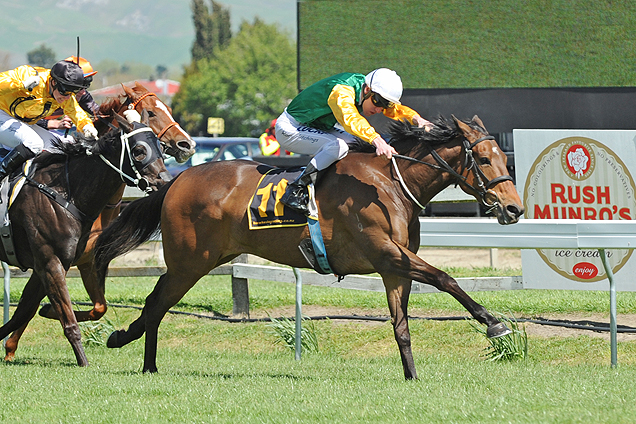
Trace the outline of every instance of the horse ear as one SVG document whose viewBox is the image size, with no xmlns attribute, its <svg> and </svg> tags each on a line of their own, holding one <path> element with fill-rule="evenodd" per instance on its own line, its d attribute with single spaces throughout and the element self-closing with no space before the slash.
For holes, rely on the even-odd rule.
<svg viewBox="0 0 636 424">
<path fill-rule="evenodd" d="M 453 115 L 451 115 L 454 121 L 459 128 L 464 134 L 465 135 L 472 132 L 472 130 L 469 125 L 460 120 Z"/>
<path fill-rule="evenodd" d="M 141 123 L 147 126 L 149 126 L 149 116 L 150 118 L 149 112 L 145 109 L 143 109 L 141 115 Z"/>
<path fill-rule="evenodd" d="M 119 125 L 119 127 L 123 129 L 126 133 L 130 132 L 133 128 L 131 124 L 128 122 L 126 118 L 116 113 L 114 113 L 115 118 L 117 121 Z"/>
<path fill-rule="evenodd" d="M 133 90 L 126 86 L 123 83 L 121 84 L 124 91 L 129 98 L 133 98 L 135 94 Z"/>
<path fill-rule="evenodd" d="M 477 124 L 487 133 L 485 126 L 481 120 L 477 115 L 474 115 L 472 119 L 473 122 Z"/>
</svg>

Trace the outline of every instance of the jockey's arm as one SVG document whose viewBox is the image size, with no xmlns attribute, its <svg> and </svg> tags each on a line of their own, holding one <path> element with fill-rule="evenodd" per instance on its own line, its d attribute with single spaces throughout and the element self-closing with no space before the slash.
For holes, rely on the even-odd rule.
<svg viewBox="0 0 636 424">
<path fill-rule="evenodd" d="M 348 133 L 354 135 L 367 142 L 372 143 L 376 138 L 380 136 L 367 120 L 357 110 L 355 98 L 355 92 L 354 87 L 338 84 L 332 90 L 328 99 L 328 104 L 332 111 L 336 119 Z"/>
<path fill-rule="evenodd" d="M 426 130 L 429 131 L 433 124 L 429 121 L 421 117 L 417 112 L 410 108 L 404 105 L 398 105 L 396 104 L 384 110 L 383 114 L 389 118 L 395 120 L 406 119 L 414 125 L 416 125 L 419 127 L 426 127 Z"/>
<path fill-rule="evenodd" d="M 92 120 L 86 112 L 82 109 L 77 101 L 72 94 L 69 99 L 63 102 L 61 105 L 64 112 L 73 122 L 77 127 L 79 132 L 83 131 L 84 127 L 88 125 L 93 126 Z"/>
</svg>

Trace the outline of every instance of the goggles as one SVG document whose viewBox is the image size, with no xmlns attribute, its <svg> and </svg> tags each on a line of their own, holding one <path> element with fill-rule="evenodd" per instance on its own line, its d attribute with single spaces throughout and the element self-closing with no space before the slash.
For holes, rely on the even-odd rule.
<svg viewBox="0 0 636 424">
<path fill-rule="evenodd" d="M 385 109 L 389 108 L 393 106 L 393 102 L 391 102 L 385 99 L 377 93 L 373 93 L 371 97 L 372 102 L 374 106 L 379 107 Z"/>
<path fill-rule="evenodd" d="M 70 87 L 66 86 L 58 81 L 54 82 L 56 83 L 55 87 L 62 96 L 66 96 L 72 94 L 76 94 L 83 88 L 81 87 Z"/>
</svg>

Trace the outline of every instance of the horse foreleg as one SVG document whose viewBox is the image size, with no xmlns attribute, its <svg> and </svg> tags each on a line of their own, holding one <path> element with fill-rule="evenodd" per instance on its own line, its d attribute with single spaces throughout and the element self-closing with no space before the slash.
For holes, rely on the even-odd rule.
<svg viewBox="0 0 636 424">
<path fill-rule="evenodd" d="M 405 377 L 405 379 L 417 379 L 417 374 L 412 353 L 407 311 L 409 296 L 411 288 L 411 280 L 392 276 L 382 275 L 384 283 L 395 337 L 399 349 Z"/>
<path fill-rule="evenodd" d="M 19 341 L 27 326 L 30 321 L 36 313 L 41 301 L 45 297 L 45 293 L 38 276 L 33 273 L 24 288 L 18 305 L 13 315 L 6 325 L 0 328 L 0 339 L 4 338 L 12 332 L 11 336 L 6 340 L 5 347 L 6 356 L 4 361 L 12 361 L 15 356 Z"/>
<path fill-rule="evenodd" d="M 489 312 L 486 308 L 476 302 L 458 285 L 457 281 L 446 273 L 430 265 L 416 255 L 412 252 L 405 249 L 400 249 L 398 254 L 387 258 L 388 266 L 387 271 L 389 270 L 403 278 L 407 278 L 431 285 L 441 291 L 448 293 L 464 306 L 469 313 L 479 322 L 487 326 L 487 334 L 490 338 L 503 336 L 512 332 L 509 329 Z"/>
<path fill-rule="evenodd" d="M 77 360 L 78 366 L 88 366 L 88 361 L 81 342 L 81 332 L 73 311 L 70 297 L 66 283 L 66 271 L 57 258 L 52 258 L 44 268 L 37 267 L 33 270 L 41 277 L 45 291 L 55 311 L 59 317 L 65 336 L 71 345 Z"/>
</svg>

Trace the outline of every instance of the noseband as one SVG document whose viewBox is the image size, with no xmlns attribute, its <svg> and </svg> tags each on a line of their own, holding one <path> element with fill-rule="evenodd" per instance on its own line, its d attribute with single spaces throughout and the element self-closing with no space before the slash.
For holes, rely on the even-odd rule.
<svg viewBox="0 0 636 424">
<path fill-rule="evenodd" d="M 498 184 L 505 181 L 513 181 L 512 177 L 508 175 L 501 175 L 489 181 L 474 158 L 472 149 L 481 142 L 487 140 L 496 140 L 492 135 L 486 135 L 471 143 L 464 137 L 463 144 L 465 155 L 464 162 L 459 173 L 452 168 L 435 150 L 431 149 L 431 156 L 436 160 L 437 164 L 428 163 L 408 156 L 394 154 L 393 157 L 427 165 L 433 168 L 447 172 L 457 179 L 457 184 L 462 185 L 475 194 L 480 203 L 487 209 L 486 214 L 500 206 L 500 202 L 497 194 L 491 189 Z M 415 198 L 408 189 L 397 167 L 396 162 L 392 159 L 393 164 L 402 186 L 413 201 L 422 209 L 424 208 Z M 463 174 L 465 170 L 472 170 L 475 177 L 476 186 L 469 184 Z M 489 201 L 488 197 L 492 198 L 492 202 Z"/>
</svg>

